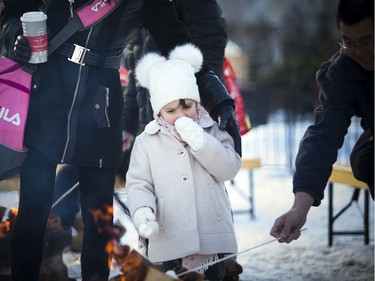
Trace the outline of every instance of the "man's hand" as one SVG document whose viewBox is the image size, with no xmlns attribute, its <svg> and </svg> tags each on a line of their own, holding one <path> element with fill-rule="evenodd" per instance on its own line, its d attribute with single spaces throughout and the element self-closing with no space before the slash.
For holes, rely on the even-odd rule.
<svg viewBox="0 0 375 281">
<path fill-rule="evenodd" d="M 274 224 L 271 229 L 270 235 L 278 239 L 279 243 L 289 243 L 294 240 L 297 240 L 301 235 L 300 231 L 302 227 L 306 221 L 308 212 L 314 201 L 313 197 L 307 193 L 303 192 L 297 192 L 295 198 L 294 203 L 291 209 L 281 216 L 275 220 Z"/>
<path fill-rule="evenodd" d="M 287 212 L 275 220 L 273 227 L 271 228 L 270 235 L 278 239 L 279 243 L 289 243 L 294 240 L 296 240 L 301 236 L 300 230 L 304 224 L 306 220 L 306 216 L 302 216 L 300 210 L 292 208 Z"/>
<path fill-rule="evenodd" d="M 130 148 L 132 143 L 134 139 L 134 138 L 133 134 L 130 133 L 126 131 L 123 131 L 122 136 L 122 151 L 124 152 Z"/>
</svg>

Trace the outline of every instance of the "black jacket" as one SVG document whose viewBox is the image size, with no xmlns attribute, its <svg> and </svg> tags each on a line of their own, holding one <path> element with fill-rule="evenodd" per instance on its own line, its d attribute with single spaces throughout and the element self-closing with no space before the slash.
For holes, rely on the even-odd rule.
<svg viewBox="0 0 375 281">
<path fill-rule="evenodd" d="M 364 130 L 369 130 L 374 132 L 374 81 L 373 72 L 366 71 L 343 52 L 339 51 L 330 60 L 322 64 L 316 75 L 317 83 L 320 89 L 320 105 L 315 110 L 315 123 L 307 129 L 301 141 L 296 160 L 296 170 L 293 180 L 293 184 L 294 192 L 303 191 L 308 193 L 315 197 L 314 205 L 319 205 L 324 195 L 324 190 L 332 170 L 332 166 L 335 162 L 337 158 L 337 151 L 343 145 L 344 139 L 353 116 L 357 116 L 361 118 L 361 124 Z M 372 154 L 372 159 L 366 166 L 373 165 L 374 159 Z"/>
<path fill-rule="evenodd" d="M 95 66 L 82 66 L 68 61 L 66 57 L 57 51 L 48 57 L 48 62 L 38 65 L 38 69 L 33 76 L 33 89 L 31 94 L 28 118 L 26 127 L 25 140 L 26 147 L 33 147 L 43 152 L 53 161 L 76 164 L 82 166 L 96 166 L 111 167 L 120 165 L 122 160 L 121 144 L 123 96 L 118 69 L 113 69 Z M 67 41 L 71 44 L 76 44 L 87 47 L 93 52 L 101 55 L 108 54 L 119 56 L 141 22 L 141 0 L 124 0 L 114 12 L 93 28 L 76 33 Z M 16 35 L 21 33 L 19 18 L 24 12 L 36 10 L 41 6 L 42 1 L 31 0 L 13 1 L 6 1 L 6 5 L 0 16 L 0 22 L 4 37 L 5 48 L 11 49 Z M 69 17 L 69 1 L 51 0 L 45 11 L 48 17 L 47 23 L 49 40 L 67 23 Z M 75 0 L 74 9 L 78 8 L 87 1 L 81 0 Z"/>
<path fill-rule="evenodd" d="M 158 36 L 157 41 L 163 54 L 167 55 L 170 50 L 170 40 L 185 43 L 189 37 L 201 51 L 206 62 L 224 84 L 223 73 L 223 63 L 224 53 L 227 42 L 227 36 L 225 24 L 221 9 L 216 0 L 174 0 L 169 6 L 176 15 L 174 22 L 167 14 L 164 16 L 155 17 L 152 11 L 152 17 L 146 8 L 145 14 L 145 26 L 150 28 Z M 126 90 L 125 101 L 124 120 L 130 120 L 124 123 L 124 130 L 136 135 L 139 131 L 142 131 L 145 125 L 153 119 L 153 114 L 149 98 L 149 94 L 147 90 L 141 87 L 136 86 L 133 71 L 129 73 L 128 87 Z M 141 30 L 133 40 L 132 49 L 128 54 L 128 63 L 127 68 L 132 70 L 139 59 L 145 54 L 152 51 L 158 51 L 158 48 L 154 40 L 146 30 Z M 157 11 L 160 11 L 160 5 L 165 5 L 165 0 L 160 1 L 153 0 L 149 1 L 145 1 L 145 5 L 152 8 Z M 182 32 L 183 28 L 176 23 L 176 19 L 185 25 L 189 34 Z M 165 30 L 165 26 L 170 26 L 168 32 L 161 33 Z M 137 127 L 134 120 L 139 120 L 139 124 Z M 163 26 L 164 28 L 157 29 L 158 26 Z M 137 104 L 137 109 L 133 106 Z M 203 101 L 208 99 L 202 98 Z"/>
</svg>

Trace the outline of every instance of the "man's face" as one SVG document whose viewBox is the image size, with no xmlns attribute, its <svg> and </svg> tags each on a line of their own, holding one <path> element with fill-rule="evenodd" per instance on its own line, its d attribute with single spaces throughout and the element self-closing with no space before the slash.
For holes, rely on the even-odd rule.
<svg viewBox="0 0 375 281">
<path fill-rule="evenodd" d="M 363 68 L 368 71 L 374 71 L 374 23 L 372 18 L 367 18 L 355 24 L 351 25 L 347 25 L 339 21 L 339 27 L 341 35 L 341 40 L 344 49 L 347 54 Z"/>
</svg>

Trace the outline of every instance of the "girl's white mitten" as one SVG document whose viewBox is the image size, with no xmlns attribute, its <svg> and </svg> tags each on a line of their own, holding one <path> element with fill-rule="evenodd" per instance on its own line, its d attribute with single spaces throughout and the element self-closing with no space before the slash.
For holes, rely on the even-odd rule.
<svg viewBox="0 0 375 281">
<path fill-rule="evenodd" d="M 175 121 L 175 127 L 177 131 L 180 135 L 183 140 L 186 141 L 193 151 L 199 151 L 202 147 L 204 143 L 204 131 L 202 127 L 196 122 L 192 119 L 184 116 L 179 118 Z"/>
<path fill-rule="evenodd" d="M 145 238 L 149 238 L 152 233 L 158 232 L 159 228 L 155 215 L 150 207 L 140 207 L 134 212 L 133 219 L 134 224 L 137 229 L 138 229 L 139 235 Z"/>
<path fill-rule="evenodd" d="M 141 224 L 138 231 L 140 236 L 141 236 L 147 239 L 154 233 L 157 233 L 159 230 L 159 226 L 157 222 L 148 222 L 144 224 Z"/>
</svg>

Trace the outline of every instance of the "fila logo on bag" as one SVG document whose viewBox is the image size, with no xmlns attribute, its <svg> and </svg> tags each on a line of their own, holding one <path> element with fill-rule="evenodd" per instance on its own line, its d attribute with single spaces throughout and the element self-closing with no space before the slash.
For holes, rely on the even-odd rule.
<svg viewBox="0 0 375 281">
<path fill-rule="evenodd" d="M 93 6 L 91 8 L 92 11 L 97 12 L 98 12 L 98 11 L 100 7 L 104 7 L 107 1 L 108 0 L 102 0 L 100 1 Z"/>
<path fill-rule="evenodd" d="M 13 125 L 18 126 L 21 124 L 20 114 L 18 113 L 15 114 L 11 116 L 9 116 L 9 109 L 4 107 L 1 107 L 0 110 L 0 119 L 4 120 L 6 122 L 12 123 Z"/>
</svg>

